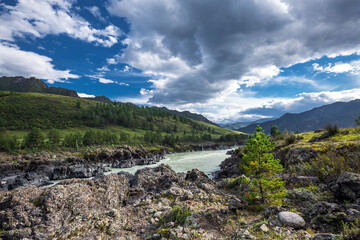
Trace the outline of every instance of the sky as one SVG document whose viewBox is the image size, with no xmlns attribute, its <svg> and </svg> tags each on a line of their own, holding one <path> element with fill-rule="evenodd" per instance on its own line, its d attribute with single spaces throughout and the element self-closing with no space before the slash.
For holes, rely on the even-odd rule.
<svg viewBox="0 0 360 240">
<path fill-rule="evenodd" d="M 360 98 L 360 0 L 164 0 L 0 0 L 0 76 L 14 76 L 35 77 L 43 80 L 52 86 L 74 89 L 83 97 L 104 95 L 113 100 L 151 106 L 164 106 L 182 111 L 186 110 L 202 114 L 216 123 L 229 123 L 279 117 L 285 113 L 297 113 L 338 101 L 348 101 Z"/>
</svg>

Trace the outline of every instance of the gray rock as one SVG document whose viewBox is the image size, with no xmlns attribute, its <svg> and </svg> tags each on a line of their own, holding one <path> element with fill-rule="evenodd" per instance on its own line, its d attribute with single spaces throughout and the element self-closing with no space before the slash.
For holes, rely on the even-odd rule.
<svg viewBox="0 0 360 240">
<path fill-rule="evenodd" d="M 360 174 L 348 172 L 343 172 L 345 173 L 340 174 L 336 181 L 330 184 L 329 184 L 330 189 L 334 194 L 335 197 L 340 200 L 355 200 L 359 198 L 360 198 Z"/>
<path fill-rule="evenodd" d="M 277 215 L 281 212 L 285 210 L 279 206 L 275 205 L 271 205 L 273 206 L 270 206 L 264 210 L 264 214 L 265 218 L 269 218 L 273 216 Z"/>
<path fill-rule="evenodd" d="M 193 199 L 193 195 L 191 191 L 185 190 L 182 198 L 184 200 L 192 200 Z"/>
<path fill-rule="evenodd" d="M 311 238 L 311 240 L 334 240 L 338 239 L 336 237 L 336 235 L 328 233 L 321 233 L 323 234 L 318 234 Z"/>
<path fill-rule="evenodd" d="M 268 232 L 269 230 L 269 228 L 264 224 L 263 223 L 260 227 L 260 230 L 264 232 Z"/>
<path fill-rule="evenodd" d="M 281 223 L 286 226 L 289 227 L 297 228 L 301 228 L 305 227 L 305 220 L 298 214 L 291 212 L 280 212 L 278 215 L 278 217 Z"/>
<path fill-rule="evenodd" d="M 243 209 L 245 206 L 245 204 L 240 199 L 236 198 L 233 198 L 229 200 L 228 205 L 228 209 L 231 211 L 235 211 L 239 209 Z"/>
</svg>

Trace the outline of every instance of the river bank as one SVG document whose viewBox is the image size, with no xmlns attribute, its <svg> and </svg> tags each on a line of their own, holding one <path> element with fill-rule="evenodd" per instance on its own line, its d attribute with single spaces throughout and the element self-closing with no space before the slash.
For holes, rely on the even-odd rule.
<svg viewBox="0 0 360 240">
<path fill-rule="evenodd" d="M 33 185 L 38 186 L 48 185 L 51 181 L 73 178 L 81 178 L 98 177 L 103 176 L 105 172 L 109 171 L 108 168 L 118 168 L 120 169 L 155 164 L 164 159 L 166 154 L 170 154 L 176 152 L 186 152 L 212 150 L 227 149 L 231 147 L 231 145 L 220 144 L 216 143 L 209 143 L 205 144 L 198 144 L 188 145 L 184 148 L 172 149 L 163 148 L 154 150 L 150 150 L 141 146 L 142 147 L 119 146 L 115 148 L 110 148 L 94 149 L 84 153 L 70 153 L 66 152 L 59 155 L 52 155 L 46 152 L 34 155 L 18 156 L 14 156 L 16 161 L 4 161 L 0 166 L 0 190 L 6 191 L 20 187 Z"/>
</svg>

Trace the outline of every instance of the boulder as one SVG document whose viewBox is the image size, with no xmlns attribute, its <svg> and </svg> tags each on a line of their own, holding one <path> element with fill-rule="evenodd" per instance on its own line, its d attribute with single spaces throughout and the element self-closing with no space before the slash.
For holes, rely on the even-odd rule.
<svg viewBox="0 0 360 240">
<path fill-rule="evenodd" d="M 333 193 L 335 198 L 339 200 L 354 200 L 354 201 L 359 198 L 360 198 L 360 174 L 348 172 L 343 172 L 345 173 L 341 173 L 335 181 L 329 184 L 330 189 Z"/>
<path fill-rule="evenodd" d="M 231 211 L 235 211 L 240 209 L 244 209 L 245 207 L 245 203 L 241 200 L 239 198 L 233 197 L 235 198 L 231 198 L 228 202 L 228 209 Z"/>
<path fill-rule="evenodd" d="M 193 169 L 190 171 L 188 171 L 185 177 L 185 180 L 197 183 L 205 183 L 212 184 L 214 183 L 204 172 L 200 171 L 197 169 Z"/>
<path fill-rule="evenodd" d="M 278 217 L 280 221 L 283 225 L 288 227 L 292 227 L 296 229 L 305 227 L 305 221 L 299 214 L 291 212 L 283 211 L 285 212 L 280 212 L 278 215 Z"/>
<path fill-rule="evenodd" d="M 138 170 L 135 174 L 134 178 L 131 182 L 131 187 L 144 188 L 147 192 L 153 191 L 158 193 L 164 190 L 170 189 L 172 187 L 181 187 L 185 185 L 185 179 L 180 175 L 173 171 L 169 165 L 165 164 L 162 164 L 157 167 L 153 168 L 146 168 Z"/>
</svg>

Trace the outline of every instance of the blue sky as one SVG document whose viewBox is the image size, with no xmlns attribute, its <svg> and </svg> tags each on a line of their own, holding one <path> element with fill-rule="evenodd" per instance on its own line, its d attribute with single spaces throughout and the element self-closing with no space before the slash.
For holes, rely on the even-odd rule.
<svg viewBox="0 0 360 240">
<path fill-rule="evenodd" d="M 287 112 L 302 112 L 321 105 L 360 98 L 360 19 L 360 2 L 356 0 L 299 1 L 293 0 L 224 0 L 220 2 L 215 0 L 110 0 L 104 1 L 90 0 L 0 0 L 0 76 L 33 76 L 47 81 L 50 85 L 73 89 L 82 95 L 104 95 L 114 100 L 167 107 L 180 110 L 187 110 L 203 114 L 211 120 L 220 123 L 255 120 L 259 118 L 278 117 Z"/>
</svg>

